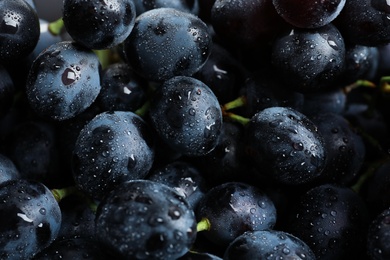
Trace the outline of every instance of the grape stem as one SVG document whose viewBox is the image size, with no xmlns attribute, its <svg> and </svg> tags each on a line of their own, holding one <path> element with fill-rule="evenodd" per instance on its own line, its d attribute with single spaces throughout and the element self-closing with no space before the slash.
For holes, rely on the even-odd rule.
<svg viewBox="0 0 390 260">
<path fill-rule="evenodd" d="M 199 223 L 198 221 L 197 228 L 197 232 L 205 231 L 209 231 L 211 228 L 211 224 L 209 220 L 210 219 L 204 218 L 203 217 Z"/>
<path fill-rule="evenodd" d="M 64 23 L 62 18 L 59 18 L 59 19 L 48 24 L 48 29 L 51 34 L 55 36 L 61 35 L 60 34 L 64 26 Z"/>
<path fill-rule="evenodd" d="M 78 190 L 75 186 L 71 186 L 69 187 L 58 189 L 52 189 L 51 191 L 53 195 L 57 202 L 59 202 L 63 199 L 69 196 L 70 195 L 74 194 L 79 191 Z"/>
<path fill-rule="evenodd" d="M 238 98 L 223 105 L 222 108 L 223 111 L 227 111 L 236 108 L 241 107 L 246 105 L 246 98 L 247 97 L 243 96 L 238 97 Z"/>
</svg>

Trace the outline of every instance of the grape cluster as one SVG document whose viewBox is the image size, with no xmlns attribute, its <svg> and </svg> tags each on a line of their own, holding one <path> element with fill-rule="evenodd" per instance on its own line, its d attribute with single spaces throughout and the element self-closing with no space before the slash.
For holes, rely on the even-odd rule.
<svg viewBox="0 0 390 260">
<path fill-rule="evenodd" d="M 317 259 L 389 259 L 390 255 L 390 63 L 390 3 L 378 0 L 124 0 L 61 0 L 61 17 L 57 20 L 44 20 L 33 0 L 0 0 L 0 220 L 0 259 L 286 259 L 312 260 Z"/>
</svg>

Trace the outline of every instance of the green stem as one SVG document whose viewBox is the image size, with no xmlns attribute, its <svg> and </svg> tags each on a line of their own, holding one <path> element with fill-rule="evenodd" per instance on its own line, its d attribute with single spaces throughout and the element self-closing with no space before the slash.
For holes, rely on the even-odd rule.
<svg viewBox="0 0 390 260">
<path fill-rule="evenodd" d="M 135 111 L 135 115 L 136 114 L 141 117 L 144 117 L 148 111 L 150 107 L 151 104 L 150 101 L 146 101 L 140 108 Z"/>
<path fill-rule="evenodd" d="M 383 163 L 387 161 L 387 158 L 384 162 L 384 160 L 379 160 L 378 162 L 374 162 L 363 172 L 354 185 L 351 186 L 351 189 L 355 191 L 358 194 L 365 183 L 376 171 Z"/>
<path fill-rule="evenodd" d="M 94 50 L 95 54 L 97 55 L 101 65 L 102 69 L 104 69 L 108 67 L 112 62 L 111 61 L 111 56 L 112 54 L 110 49 L 104 49 L 102 50 Z"/>
<path fill-rule="evenodd" d="M 197 232 L 205 231 L 209 231 L 211 228 L 211 224 L 209 220 L 210 219 L 204 218 L 203 217 L 199 223 L 198 221 L 197 228 Z"/>
<path fill-rule="evenodd" d="M 223 105 L 222 108 L 225 112 L 226 111 L 236 108 L 241 107 L 246 105 L 246 98 L 247 97 L 243 96 L 238 97 L 238 98 Z"/>
<path fill-rule="evenodd" d="M 78 192 L 78 190 L 75 186 L 72 186 L 68 187 L 60 189 L 52 189 L 51 191 L 57 202 L 59 202 L 63 199 L 70 195 L 74 194 L 74 193 Z"/>
<path fill-rule="evenodd" d="M 60 35 L 61 32 L 64 26 L 64 23 L 62 18 L 59 18 L 59 19 L 50 23 L 49 22 L 48 28 L 50 32 L 54 35 Z"/>
<path fill-rule="evenodd" d="M 234 122 L 240 123 L 240 124 L 244 126 L 250 122 L 250 119 L 233 113 L 229 112 L 224 112 L 226 113 L 223 113 L 224 118 L 226 118 Z"/>
</svg>

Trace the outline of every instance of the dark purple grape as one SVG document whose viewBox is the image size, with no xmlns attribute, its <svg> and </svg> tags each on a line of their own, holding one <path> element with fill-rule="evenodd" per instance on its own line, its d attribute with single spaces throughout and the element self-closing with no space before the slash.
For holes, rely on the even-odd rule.
<svg viewBox="0 0 390 260">
<path fill-rule="evenodd" d="M 34 50 L 40 35 L 40 25 L 38 16 L 36 12 L 28 3 L 23 0 L 4 1 L 4 0 L 0 2 L 0 10 L 2 10 L 0 17 L 0 63 L 9 62 L 14 62 L 14 61 L 25 57 Z"/>
<path fill-rule="evenodd" d="M 57 238 L 61 223 L 61 212 L 57 202 L 48 188 L 42 184 L 38 182 L 20 179 L 22 180 L 13 180 L 5 182 L 0 185 L 0 259 L 30 259 L 36 254 L 51 244 Z"/>
<path fill-rule="evenodd" d="M 272 44 L 272 56 L 271 60 L 276 74 L 282 76 L 287 87 L 304 92 L 314 92 L 323 89 L 331 88 L 334 83 L 343 71 L 345 60 L 345 47 L 343 37 L 335 26 L 330 24 L 316 29 L 302 29 L 294 28 L 289 31 L 280 34 Z"/>
<path fill-rule="evenodd" d="M 327 91 L 323 91 L 314 93 L 305 93 L 303 99 L 303 106 L 301 110 L 305 115 L 309 116 L 313 115 L 314 116 L 318 114 L 324 113 L 328 113 L 343 114 L 346 108 L 347 99 L 347 95 L 343 88 L 336 88 Z"/>
<path fill-rule="evenodd" d="M 236 238 L 228 247 L 225 252 L 223 260 L 231 260 L 240 259 L 244 260 L 261 259 L 283 259 L 306 260 L 315 260 L 316 258 L 314 254 L 308 245 L 300 239 L 284 231 L 268 230 L 263 230 L 261 231 L 248 231 Z"/>
<path fill-rule="evenodd" d="M 365 204 L 359 195 L 349 188 L 329 184 L 325 184 L 311 189 L 302 195 L 300 199 L 295 203 L 294 209 L 289 213 L 290 219 L 287 229 L 287 231 L 305 242 L 313 251 L 317 259 L 361 259 L 365 252 L 365 247 L 366 235 L 368 224 L 367 209 Z"/>
<path fill-rule="evenodd" d="M 136 19 L 134 29 L 124 43 L 124 50 L 128 62 L 135 71 L 146 79 L 154 81 L 163 81 L 175 76 L 191 76 L 203 66 L 207 59 L 211 51 L 212 42 L 207 25 L 197 17 L 189 13 L 180 11 L 172 8 L 156 8 L 139 15 Z"/>
<path fill-rule="evenodd" d="M 305 28 L 317 28 L 326 25 L 330 23 L 339 15 L 345 4 L 347 0 L 324 0 L 320 1 L 302 0 L 272 0 L 273 3 L 277 12 L 283 19 L 292 25 L 296 27 Z"/>
<path fill-rule="evenodd" d="M 131 32 L 134 25 L 136 14 L 134 3 L 132 0 L 89 1 L 78 0 L 63 0 L 63 19 L 67 32 L 69 33 L 73 40 L 91 49 L 105 49 L 117 46 L 123 42 Z"/>
<path fill-rule="evenodd" d="M 201 171 L 207 182 L 213 185 L 221 184 L 225 182 L 242 179 L 250 174 L 243 174 L 249 172 L 249 166 L 245 158 L 246 156 L 244 150 L 244 129 L 240 125 L 225 120 L 222 125 L 221 132 L 216 147 L 209 153 L 203 156 L 190 158 L 190 161 Z"/>
<path fill-rule="evenodd" d="M 206 193 L 205 197 L 200 201 L 196 211 L 196 216 L 199 221 L 206 218 L 210 224 L 210 230 L 203 231 L 202 235 L 208 239 L 212 243 L 223 246 L 227 246 L 237 237 L 247 231 L 252 231 L 272 229 L 276 222 L 276 209 L 273 203 L 266 193 L 252 185 L 236 182 L 228 182 L 214 187 Z"/>
<path fill-rule="evenodd" d="M 272 3 L 272 0 L 239 0 L 235 1 L 225 0 L 216 0 L 211 10 L 211 23 L 218 37 L 220 37 L 225 44 L 237 46 L 241 48 L 255 48 L 259 46 L 268 44 L 284 25 L 284 21 L 282 19 L 277 13 Z"/>
<path fill-rule="evenodd" d="M 75 43 L 66 41 L 57 43 L 52 45 L 39 55 L 32 65 L 27 79 L 26 90 L 29 102 L 31 106 L 40 116 L 60 121 L 71 118 L 82 112 L 92 104 L 98 95 L 100 90 L 100 74 L 99 76 L 100 64 L 98 58 L 92 51 L 81 46 Z"/>
<path fill-rule="evenodd" d="M 355 83 L 355 81 L 363 79 L 366 80 L 372 80 L 376 74 L 379 62 L 379 52 L 377 47 L 373 47 L 358 45 L 351 46 L 346 46 L 346 57 L 345 68 L 341 76 L 340 75 L 340 80 L 343 85 L 347 85 Z"/>
<path fill-rule="evenodd" d="M 42 182 L 46 185 L 49 185 L 49 180 L 56 179 L 59 173 L 58 164 L 58 148 L 56 140 L 56 133 L 53 125 L 40 121 L 27 121 L 29 122 L 22 123 L 15 127 L 6 140 L 6 150 L 5 155 L 11 159 L 19 171 L 21 178 L 28 179 L 33 179 Z"/>
<path fill-rule="evenodd" d="M 354 181 L 356 181 L 364 162 L 366 150 L 362 138 L 344 117 L 340 115 L 332 113 L 323 113 L 315 115 L 311 118 L 316 125 L 324 140 L 325 147 L 327 152 L 327 161 L 319 181 L 329 183 L 336 183 L 344 185 L 352 185 Z"/>
<path fill-rule="evenodd" d="M 184 12 L 188 12 L 197 15 L 199 10 L 199 5 L 198 0 L 172 0 L 168 1 L 164 0 L 147 0 L 149 1 L 141 0 L 134 0 L 137 16 L 138 16 L 143 13 L 150 10 L 160 8 L 173 8 Z"/>
<path fill-rule="evenodd" d="M 335 23 L 341 32 L 346 41 L 352 44 L 371 46 L 378 46 L 386 44 L 390 42 L 390 7 L 387 1 L 375 0 L 355 0 L 353 1 L 347 1 L 339 16 L 335 19 Z"/>
<path fill-rule="evenodd" d="M 146 180 L 137 180 L 126 182 L 121 184 L 104 199 L 100 202 L 96 216 L 96 233 L 99 240 L 113 250 L 121 254 L 126 259 L 175 259 L 182 256 L 187 253 L 194 242 L 196 237 L 196 222 L 194 213 L 186 200 L 173 189 L 163 184 Z"/>
<path fill-rule="evenodd" d="M 146 94 L 147 82 L 140 78 L 139 76 L 132 72 L 130 66 L 124 63 L 115 63 L 107 67 L 103 72 L 101 76 L 101 90 L 96 101 L 103 111 L 134 111 L 142 106 L 146 101 Z"/>
<path fill-rule="evenodd" d="M 374 219 L 370 224 L 367 237 L 367 253 L 370 259 L 381 260 L 390 259 L 390 209 L 386 209 L 381 213 L 377 216 Z"/>
<path fill-rule="evenodd" d="M 214 149 L 217 144 L 222 124 L 222 112 L 218 101 L 211 89 L 202 82 L 191 77 L 178 76 L 165 81 L 162 85 L 158 87 L 151 105 L 149 113 L 151 119 L 151 123 L 160 137 L 168 146 L 181 153 L 188 156 L 198 156 L 207 154 Z"/>
<path fill-rule="evenodd" d="M 246 72 L 240 63 L 224 48 L 214 43 L 212 49 L 210 56 L 204 65 L 194 76 L 196 78 L 204 83 L 211 88 L 211 89 L 217 97 L 219 101 L 219 103 L 224 104 L 233 100 L 239 95 L 239 90 L 244 83 L 246 76 Z"/>
<path fill-rule="evenodd" d="M 199 170 L 189 163 L 182 161 L 175 161 L 168 164 L 164 167 L 160 167 L 154 170 L 148 175 L 146 179 L 157 182 L 162 183 L 174 189 L 181 195 L 185 198 L 192 208 L 195 209 L 198 203 L 204 196 L 207 191 L 207 187 L 206 182 L 204 178 Z"/>
<path fill-rule="evenodd" d="M 154 140 L 149 128 L 144 121 L 144 120 L 132 112 L 120 111 L 100 113 L 85 125 L 76 141 L 73 153 L 72 164 L 73 173 L 75 181 L 78 187 L 93 198 L 101 199 L 109 192 L 125 181 L 144 178 L 152 167 L 154 156 Z"/>
<path fill-rule="evenodd" d="M 251 117 L 258 112 L 266 108 L 273 107 L 289 107 L 299 111 L 302 110 L 304 102 L 304 98 L 303 94 L 287 88 L 280 82 L 280 78 L 272 72 L 267 71 L 258 73 L 260 72 L 253 73 L 253 75 L 247 78 L 240 93 L 245 97 L 246 104 L 243 109 L 245 116 Z"/>
<path fill-rule="evenodd" d="M 316 126 L 308 117 L 293 109 L 285 107 L 272 107 L 262 110 L 253 116 L 247 126 L 246 133 L 246 149 L 249 156 L 260 172 L 271 177 L 278 182 L 290 185 L 295 185 L 308 183 L 321 176 L 326 160 L 326 150 L 324 144 L 323 139 Z"/>
<path fill-rule="evenodd" d="M 62 213 L 61 227 L 57 236 L 57 240 L 62 240 L 80 238 L 91 239 L 95 237 L 95 213 L 90 206 L 91 202 L 77 194 L 70 196 L 66 197 L 60 201 L 59 205 Z"/>
<path fill-rule="evenodd" d="M 183 256 L 177 259 L 178 260 L 221 260 L 223 259 L 215 255 L 209 253 L 205 253 L 199 252 L 190 251 Z"/>
</svg>

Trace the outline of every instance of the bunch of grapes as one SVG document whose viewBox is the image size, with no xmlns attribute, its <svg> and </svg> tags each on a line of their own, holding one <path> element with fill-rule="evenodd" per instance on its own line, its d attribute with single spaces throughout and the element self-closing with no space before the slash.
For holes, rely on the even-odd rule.
<svg viewBox="0 0 390 260">
<path fill-rule="evenodd" d="M 390 259 L 390 76 L 390 6 L 387 1 L 371 0 L 170 0 L 60 0 L 60 18 L 47 20 L 33 0 L 0 0 L 0 259 L 275 259 Z"/>
</svg>

